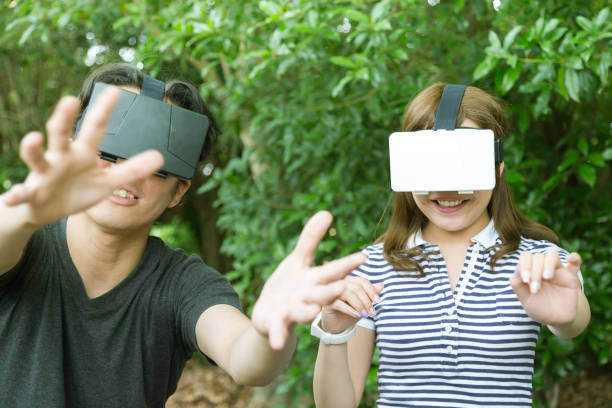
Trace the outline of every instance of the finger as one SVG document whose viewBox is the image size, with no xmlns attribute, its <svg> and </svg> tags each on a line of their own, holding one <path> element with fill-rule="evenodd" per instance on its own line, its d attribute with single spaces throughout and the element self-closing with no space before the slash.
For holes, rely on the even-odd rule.
<svg viewBox="0 0 612 408">
<path fill-rule="evenodd" d="M 378 289 L 367 279 L 362 277 L 358 277 L 356 281 L 361 287 L 363 291 L 367 294 L 371 302 L 379 302 L 380 300 L 378 293 L 383 289 Z M 377 284 L 381 286 L 383 284 Z"/>
<path fill-rule="evenodd" d="M 342 294 L 341 299 L 357 312 L 357 316 L 356 314 L 355 317 L 368 317 L 368 313 L 367 309 L 371 307 L 368 300 L 364 300 L 359 294 L 359 293 L 352 290 L 347 290 Z"/>
<path fill-rule="evenodd" d="M 368 315 L 374 315 L 375 313 L 373 306 L 372 307 L 373 299 L 369 295 L 362 285 L 364 282 L 358 282 L 352 291 L 354 293 L 358 296 L 361 302 L 365 308 L 361 310 L 362 316 L 365 317 Z M 367 284 L 371 286 L 370 282 L 366 280 Z M 367 315 L 364 315 L 364 311 L 367 314 Z"/>
<path fill-rule="evenodd" d="M 530 295 L 529 287 L 523 283 L 520 273 L 520 268 L 518 264 L 514 274 L 510 277 L 509 281 L 511 286 L 516 294 L 519 300 L 524 304 Z"/>
<path fill-rule="evenodd" d="M 339 299 L 332 303 L 331 308 L 331 309 L 352 317 L 355 318 L 359 319 L 362 317 L 360 313 L 349 305 L 343 301 Z"/>
<path fill-rule="evenodd" d="M 77 140 L 93 150 L 97 150 L 104 133 L 108 121 L 116 104 L 120 97 L 120 93 L 119 89 L 113 86 L 109 86 L 100 94 L 89 108 L 81 126 Z"/>
<path fill-rule="evenodd" d="M 57 105 L 53 113 L 47 122 L 46 126 L 48 141 L 48 149 L 51 151 L 65 151 L 70 146 L 75 121 L 80 104 L 78 98 L 71 96 L 66 96 L 61 99 Z"/>
<path fill-rule="evenodd" d="M 288 334 L 288 330 L 285 324 L 280 320 L 276 320 L 271 326 L 268 335 L 270 345 L 273 350 L 280 350 L 284 347 L 286 339 Z"/>
<path fill-rule="evenodd" d="M 107 182 L 112 188 L 135 181 L 148 176 L 160 169 L 163 165 L 163 156 L 158 152 L 153 150 L 149 150 L 134 156 L 128 160 L 120 162 L 120 163 L 106 168 L 107 174 Z"/>
<path fill-rule="evenodd" d="M 13 187 L 2 195 L 2 200 L 5 205 L 10 206 L 15 206 L 27 201 L 30 195 L 29 191 L 24 184 L 18 184 L 11 186 Z"/>
<path fill-rule="evenodd" d="M 49 163 L 44 156 L 43 145 L 43 135 L 38 132 L 30 132 L 22 140 L 20 144 L 20 156 L 30 169 L 31 171 L 39 173 L 45 172 L 49 167 Z"/>
<path fill-rule="evenodd" d="M 531 268 L 532 254 L 528 252 L 523 252 L 520 254 L 519 261 L 521 279 L 523 283 L 528 284 L 530 280 L 531 272 Z"/>
<path fill-rule="evenodd" d="M 567 264 L 566 268 L 570 271 L 576 274 L 577 274 L 580 269 L 581 263 L 582 262 L 581 258 L 579 254 L 575 252 L 572 252 L 567 258 L 568 263 Z"/>
<path fill-rule="evenodd" d="M 532 294 L 536 294 L 539 290 L 541 286 L 541 279 L 544 266 L 545 255 L 541 253 L 533 254 L 532 259 L 531 271 L 529 288 Z"/>
<path fill-rule="evenodd" d="M 332 215 L 326 211 L 319 211 L 308 220 L 301 233 L 293 253 L 297 255 L 302 260 L 305 265 L 311 265 L 314 258 L 314 254 L 317 246 L 325 234 L 333 219 Z"/>
<path fill-rule="evenodd" d="M 320 305 L 326 305 L 331 303 L 342 294 L 345 290 L 346 284 L 342 281 L 337 281 L 327 285 L 318 285 L 311 289 L 308 294 L 304 298 L 305 303 L 312 303 Z"/>
<path fill-rule="evenodd" d="M 292 324 L 293 323 L 297 323 L 304 324 L 311 323 L 321 310 L 321 306 L 317 304 L 303 304 L 296 308 L 296 310 L 290 314 Z"/>
<path fill-rule="evenodd" d="M 544 264 L 544 270 L 542 275 L 543 279 L 548 280 L 553 279 L 556 269 L 563 267 L 558 254 L 557 251 L 551 250 L 553 251 L 548 251 L 545 257 Z"/>
<path fill-rule="evenodd" d="M 361 265 L 366 260 L 366 256 L 362 252 L 357 252 L 339 259 L 334 260 L 320 266 L 311 269 L 316 270 L 316 281 L 319 283 L 328 283 L 333 281 L 342 279 L 351 272 Z"/>
</svg>

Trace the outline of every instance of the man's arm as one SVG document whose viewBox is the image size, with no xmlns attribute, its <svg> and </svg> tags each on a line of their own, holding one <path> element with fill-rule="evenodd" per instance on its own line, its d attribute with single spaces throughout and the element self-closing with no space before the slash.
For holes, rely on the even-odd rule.
<svg viewBox="0 0 612 408">
<path fill-rule="evenodd" d="M 78 140 L 72 141 L 74 123 L 79 107 L 78 98 L 64 97 L 58 104 L 46 125 L 48 149 L 43 148 L 44 136 L 38 132 L 31 132 L 22 139 L 20 146 L 20 156 L 31 170 L 23 184 L 16 184 L 0 197 L 0 274 L 4 274 L 18 262 L 29 238 L 37 228 L 72 214 L 83 211 L 109 196 L 115 188 L 151 174 L 163 165 L 163 157 L 157 152 L 145 152 L 115 166 L 103 169 L 98 163 L 98 146 L 104 134 L 105 127 L 119 96 L 119 91 L 112 87 L 96 100 L 85 119 Z"/>
<path fill-rule="evenodd" d="M 260 334 L 253 326 L 250 320 L 235 307 L 221 304 L 210 307 L 199 318 L 196 327 L 196 334 L 200 350 L 224 370 L 230 374 L 236 383 L 251 386 L 262 386 L 271 382 L 274 378 L 282 373 L 291 358 L 296 345 L 295 331 L 291 329 L 291 333 L 283 348 L 279 350 L 274 350 L 270 347 L 268 338 Z"/>
<path fill-rule="evenodd" d="M 196 325 L 196 335 L 201 351 L 223 368 L 239 383 L 250 385 L 265 385 L 282 372 L 293 354 L 296 344 L 295 326 L 299 323 L 309 323 L 315 318 L 323 305 L 330 304 L 343 293 L 345 286 L 341 279 L 365 261 L 365 254 L 356 253 L 317 267 L 311 266 L 316 248 L 332 221 L 331 213 L 322 211 L 313 216 L 304 227 L 294 251 L 282 261 L 266 282 L 254 307 L 251 321 L 231 305 L 216 305 L 203 312 Z"/>
</svg>

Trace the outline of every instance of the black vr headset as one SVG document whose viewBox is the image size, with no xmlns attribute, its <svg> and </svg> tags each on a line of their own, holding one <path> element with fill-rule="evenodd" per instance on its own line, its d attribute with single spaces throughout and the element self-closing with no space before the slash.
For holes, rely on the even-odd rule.
<svg viewBox="0 0 612 408">
<path fill-rule="evenodd" d="M 389 141 L 391 185 L 393 191 L 402 192 L 412 192 L 416 194 L 426 194 L 433 191 L 456 191 L 460 193 L 471 193 L 475 190 L 491 190 L 495 185 L 496 163 L 503 162 L 503 143 L 501 139 L 495 139 L 493 131 L 489 129 L 457 128 L 457 117 L 466 86 L 450 84 L 445 86 L 439 106 L 435 113 L 434 129 L 430 129 L 411 132 L 396 132 L 390 135 Z"/>
<path fill-rule="evenodd" d="M 155 149 L 163 155 L 164 161 L 163 169 L 154 174 L 164 178 L 170 173 L 182 179 L 191 179 L 195 171 L 210 123 L 207 116 L 163 102 L 166 84 L 145 74 L 140 95 L 120 88 L 121 95 L 107 124 L 104 136 L 99 147 L 101 158 L 114 162 L 119 158 L 126 159 L 149 149 Z M 89 107 L 108 85 L 97 81 L 94 87 L 90 100 Z M 75 134 L 76 139 L 83 119 L 87 112 L 87 108 L 77 124 Z"/>
</svg>

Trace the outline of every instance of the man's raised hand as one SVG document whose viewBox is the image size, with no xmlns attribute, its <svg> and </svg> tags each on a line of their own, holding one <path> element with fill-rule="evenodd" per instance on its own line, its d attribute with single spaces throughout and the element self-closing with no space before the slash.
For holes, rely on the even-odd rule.
<svg viewBox="0 0 612 408">
<path fill-rule="evenodd" d="M 321 211 L 314 215 L 307 223 L 303 229 L 297 244 L 292 253 L 284 259 L 266 282 L 253 310 L 252 319 L 255 329 L 260 333 L 268 336 L 270 346 L 277 350 L 284 347 L 290 328 L 297 323 L 309 323 L 314 319 L 323 306 L 331 303 L 342 294 L 345 288 L 344 277 L 366 260 L 362 253 L 355 253 L 319 266 L 312 267 L 315 250 L 331 223 L 332 217 L 329 212 Z"/>
<path fill-rule="evenodd" d="M 74 124 L 79 107 L 78 98 L 68 96 L 61 99 L 46 125 L 47 135 L 47 150 L 43 148 L 44 136 L 39 132 L 31 132 L 23 138 L 20 147 L 20 155 L 31 171 L 23 183 L 15 185 L 0 197 L 3 203 L 8 206 L 26 205 L 28 222 L 35 226 L 43 225 L 72 214 L 83 211 L 108 197 L 114 189 L 154 173 L 163 165 L 163 158 L 159 152 L 147 151 L 117 165 L 104 168 L 98 164 L 98 147 L 104 134 L 105 127 L 120 94 L 117 88 L 109 87 L 91 106 L 80 130 L 79 136 L 76 140 L 72 140 Z"/>
</svg>

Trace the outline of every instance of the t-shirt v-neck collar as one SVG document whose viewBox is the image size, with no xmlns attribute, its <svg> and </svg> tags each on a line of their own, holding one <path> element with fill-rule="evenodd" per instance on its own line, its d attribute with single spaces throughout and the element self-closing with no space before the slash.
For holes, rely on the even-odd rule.
<svg viewBox="0 0 612 408">
<path fill-rule="evenodd" d="M 90 298 L 87 293 L 84 283 L 79 273 L 70 256 L 66 257 L 65 283 L 72 286 L 72 293 L 76 294 L 76 300 L 81 306 L 95 309 L 109 307 L 113 307 L 117 302 L 122 300 L 122 295 L 125 291 L 121 289 L 130 284 L 140 273 L 146 266 L 151 253 L 155 244 L 155 240 L 151 240 L 149 236 L 143 255 L 134 269 L 122 280 L 117 285 L 101 295 L 94 298 Z M 57 230 L 59 235 L 57 241 L 62 251 L 69 255 L 70 254 L 68 246 L 66 229 L 67 219 L 63 219 L 60 224 L 60 228 Z"/>
</svg>

